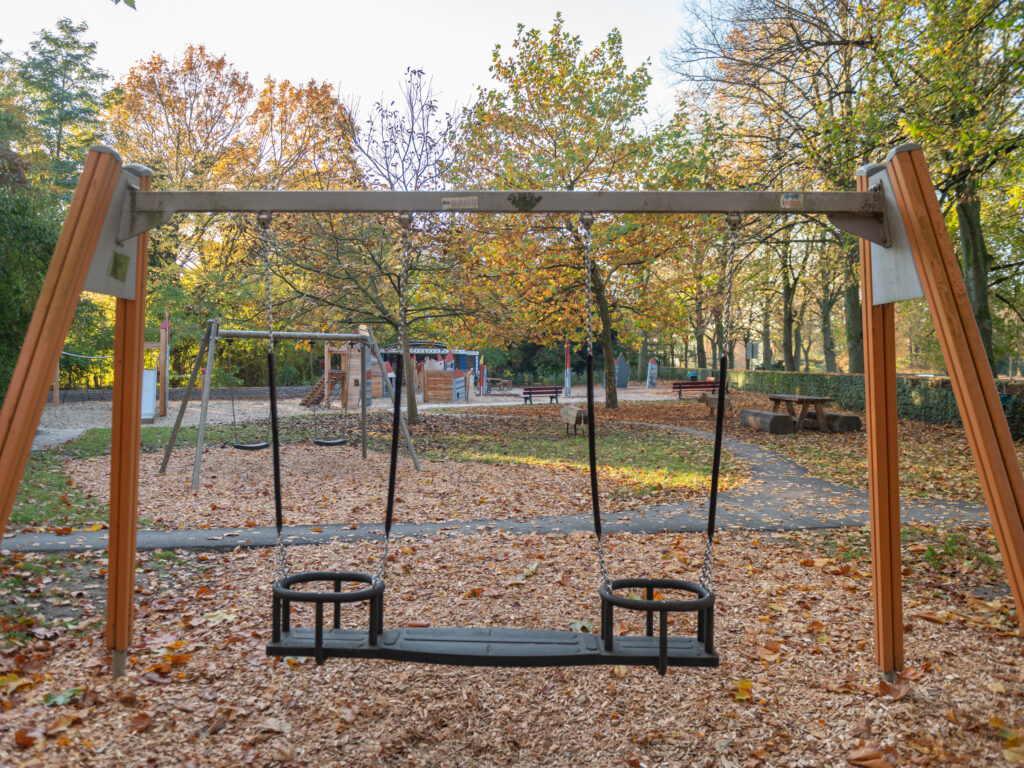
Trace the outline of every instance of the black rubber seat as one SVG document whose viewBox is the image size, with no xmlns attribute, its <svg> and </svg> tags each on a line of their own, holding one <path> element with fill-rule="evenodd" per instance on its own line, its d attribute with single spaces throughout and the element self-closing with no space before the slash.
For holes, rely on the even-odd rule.
<svg viewBox="0 0 1024 768">
<path fill-rule="evenodd" d="M 348 443 L 348 438 L 327 439 L 325 438 L 314 438 L 313 443 L 318 446 L 330 447 L 344 445 Z"/>
<path fill-rule="evenodd" d="M 616 650 L 615 644 L 627 638 L 614 638 L 614 607 L 635 611 L 643 611 L 646 615 L 646 640 L 657 643 L 657 655 L 656 666 L 660 674 L 664 675 L 670 663 L 670 649 L 673 643 L 685 639 L 700 647 L 704 655 L 714 658 L 714 663 L 705 666 L 718 666 L 718 657 L 713 644 L 713 622 L 714 594 L 702 585 L 687 581 L 663 578 L 629 578 L 613 580 L 599 588 L 602 608 L 601 625 L 601 635 L 606 651 L 610 653 Z M 697 614 L 697 626 L 696 637 L 690 638 L 669 638 L 668 633 L 668 613 L 693 612 Z M 679 600 L 655 599 L 655 590 L 670 590 L 686 592 L 695 596 L 691 599 Z M 617 595 L 615 590 L 644 589 L 645 599 Z M 654 614 L 659 616 L 659 636 L 654 637 Z M 637 638 L 628 638 L 632 642 Z"/>
<path fill-rule="evenodd" d="M 270 443 L 265 441 L 259 441 L 261 442 L 245 443 L 234 443 L 233 447 L 240 450 L 252 451 L 263 450 L 270 447 Z"/>
</svg>

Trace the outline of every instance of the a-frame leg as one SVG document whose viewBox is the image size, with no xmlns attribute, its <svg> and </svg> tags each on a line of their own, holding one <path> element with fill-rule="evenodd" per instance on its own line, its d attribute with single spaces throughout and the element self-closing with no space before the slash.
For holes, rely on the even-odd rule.
<svg viewBox="0 0 1024 768">
<path fill-rule="evenodd" d="M 88 154 L 28 329 L 0 414 L 0 531 L 5 530 L 52 380 L 107 213 L 121 174 L 121 161 L 117 153 L 106 148 L 93 148 Z"/>
<path fill-rule="evenodd" d="M 134 596 L 136 561 L 138 482 L 141 427 L 141 392 L 144 361 L 146 286 L 148 255 L 148 232 L 137 237 L 135 300 L 117 299 L 115 310 L 114 377 L 112 412 L 107 619 L 106 634 L 107 646 L 112 652 L 112 671 L 115 678 L 124 674 L 127 649 L 131 638 L 134 614 Z M 128 170 L 139 173 L 139 190 L 149 190 L 151 183 L 150 173 L 137 166 L 127 166 Z"/>
<path fill-rule="evenodd" d="M 873 280 L 870 242 L 862 239 L 860 243 L 865 379 L 872 565 L 873 573 L 874 633 L 876 660 L 886 678 L 893 678 L 904 663 L 902 608 L 900 509 L 898 470 L 894 303 L 873 305 Z M 868 177 L 858 173 L 858 191 L 868 191 Z"/>
<path fill-rule="evenodd" d="M 1015 599 L 1018 618 L 1024 616 L 1024 476 L 1016 456 L 1012 439 L 961 274 L 922 152 L 916 145 L 906 145 L 891 152 L 886 162 L 921 281 L 956 397 L 1002 556 L 1007 578 Z"/>
</svg>

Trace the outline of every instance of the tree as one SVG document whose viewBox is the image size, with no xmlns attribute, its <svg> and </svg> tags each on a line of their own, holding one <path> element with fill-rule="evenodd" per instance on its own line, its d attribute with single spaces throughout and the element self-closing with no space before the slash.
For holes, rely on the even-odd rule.
<svg viewBox="0 0 1024 768">
<path fill-rule="evenodd" d="M 100 114 L 102 103 L 102 88 L 107 79 L 106 73 L 93 67 L 97 44 L 81 39 L 88 29 L 87 23 L 74 24 L 67 17 L 57 21 L 56 32 L 41 30 L 38 38 L 30 44 L 30 53 L 19 64 L 20 85 L 31 108 L 27 111 L 29 127 L 25 142 L 27 152 L 45 156 L 48 167 L 48 181 L 68 193 L 73 189 L 89 146 L 97 142 L 101 134 Z"/>
<path fill-rule="evenodd" d="M 557 14 L 547 38 L 538 30 L 519 25 L 511 57 L 503 57 L 500 46 L 495 48 L 490 72 L 498 87 L 480 90 L 461 134 L 451 179 L 457 186 L 514 189 L 590 189 L 629 188 L 640 178 L 651 148 L 633 126 L 643 113 L 650 79 L 646 64 L 630 72 L 623 57 L 621 35 L 614 29 L 594 50 L 583 52 L 581 39 L 566 32 L 561 14 Z M 580 296 L 588 282 L 583 269 L 586 238 L 575 216 L 514 217 L 509 215 L 480 222 L 463 248 L 465 255 L 474 254 L 482 278 L 505 288 L 507 315 L 526 339 L 555 341 L 583 326 Z M 611 333 L 618 309 L 630 303 L 650 259 L 645 243 L 651 224 L 642 217 L 601 217 L 592 229 L 590 289 L 599 322 L 599 338 L 605 354 L 606 407 L 617 407 Z"/>
<path fill-rule="evenodd" d="M 324 189 L 351 186 L 355 167 L 351 154 L 353 127 L 347 111 L 326 84 L 295 85 L 267 78 L 258 93 L 245 73 L 239 71 L 223 57 L 213 57 L 201 46 L 189 46 L 177 61 L 157 55 L 133 68 L 117 86 L 109 101 L 107 127 L 122 156 L 149 166 L 154 172 L 153 188 L 194 190 L 235 188 Z M 200 214 L 177 217 L 151 235 L 151 318 L 161 318 L 165 307 L 172 309 L 176 346 L 195 344 L 208 318 L 218 316 L 243 325 L 264 325 L 265 310 L 263 242 L 253 217 L 233 214 Z M 287 235 L 299 217 L 275 216 L 272 238 L 284 252 L 272 254 L 279 278 L 292 243 Z M 273 298 L 279 324 L 288 324 L 294 296 L 282 281 L 274 281 Z"/>
<path fill-rule="evenodd" d="M 902 107 L 901 124 L 909 138 L 920 143 L 933 160 L 931 167 L 938 192 L 951 207 L 950 223 L 956 226 L 965 284 L 990 363 L 994 363 L 992 310 L 989 302 L 993 269 L 999 258 L 986 241 L 983 226 L 983 203 L 988 179 L 1021 164 L 1024 141 L 1021 107 L 1024 94 L 1024 8 L 1018 2 L 953 0 L 938 5 L 917 0 L 894 0 L 886 4 L 885 26 L 879 30 L 887 44 L 880 47 L 878 68 L 886 71 L 891 86 L 879 96 Z"/>
<path fill-rule="evenodd" d="M 875 78 L 885 75 L 870 65 L 878 42 L 874 30 L 877 9 L 870 3 L 852 3 L 847 0 L 734 0 L 727 4 L 692 5 L 690 11 L 698 24 L 681 31 L 679 43 L 669 56 L 669 64 L 681 77 L 690 78 L 732 118 L 737 140 L 762 159 L 747 182 L 754 187 L 816 186 L 838 190 L 855 189 L 855 171 L 898 134 L 890 111 L 870 111 L 865 108 L 876 88 Z M 851 371 L 863 370 L 856 240 L 843 234 L 846 285 L 844 290 Z"/>
</svg>

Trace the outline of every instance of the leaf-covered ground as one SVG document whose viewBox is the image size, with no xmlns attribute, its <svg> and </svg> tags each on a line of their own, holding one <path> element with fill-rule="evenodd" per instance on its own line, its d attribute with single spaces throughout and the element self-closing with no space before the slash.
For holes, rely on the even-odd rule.
<svg viewBox="0 0 1024 768">
<path fill-rule="evenodd" d="M 935 425 L 901 419 L 898 428 L 901 494 L 905 496 L 936 498 L 967 502 L 983 502 L 983 497 L 964 429 L 959 426 Z M 756 429 L 740 426 L 734 412 L 724 421 L 727 435 L 783 454 L 805 467 L 814 476 L 852 487 L 863 488 L 867 486 L 867 452 L 866 431 L 845 434 L 823 433 L 812 430 L 790 435 L 769 435 Z M 599 409 L 598 419 L 657 423 L 713 430 L 714 424 L 707 408 L 694 400 L 677 401 L 625 401 L 616 410 Z M 738 393 L 731 395 L 737 412 L 742 408 L 770 410 L 770 403 L 764 395 Z M 1024 441 L 1016 441 L 1018 460 L 1024 463 Z"/>
<path fill-rule="evenodd" d="M 433 667 L 380 662 L 330 661 L 324 665 L 265 657 L 273 552 L 243 551 L 215 555 L 162 553 L 141 557 L 135 639 L 126 678 L 111 683 L 101 629 L 102 592 L 81 588 L 96 583 L 106 565 L 99 554 L 72 558 L 62 568 L 37 556 L 1 559 L 3 569 L 33 574 L 5 596 L 20 600 L 22 618 L 0 658 L 0 764 L 29 766 L 540 766 L 774 766 L 1001 765 L 1024 760 L 1024 669 L 1019 632 L 989 533 L 976 529 L 912 530 L 907 533 L 905 607 L 907 667 L 894 685 L 879 684 L 871 646 L 870 562 L 865 560 L 866 534 L 860 530 L 770 535 L 729 531 L 716 547 L 718 669 L 670 671 L 663 679 L 647 667 L 515 670 Z M 396 542 L 388 569 L 387 626 L 409 623 L 567 628 L 575 622 L 597 622 L 597 565 L 592 536 L 518 536 L 492 532 Z M 612 575 L 694 576 L 700 564 L 701 538 L 664 535 L 610 537 L 607 548 Z M 290 548 L 292 568 L 373 568 L 381 548 L 374 542 L 345 548 Z M 638 631 L 641 621 L 618 613 L 619 632 Z M 58 609 L 72 612 L 62 621 L 47 619 Z"/>
<path fill-rule="evenodd" d="M 520 410 L 510 413 L 487 413 L 479 417 L 431 414 L 412 430 L 424 471 L 417 473 L 402 452 L 396 492 L 396 519 L 405 522 L 442 522 L 587 513 L 590 505 L 586 439 L 581 436 L 567 438 L 560 422 Z M 204 451 L 200 489 L 191 492 L 193 451 L 176 449 L 165 475 L 158 474 L 161 454 L 143 453 L 140 466 L 139 515 L 151 526 L 169 528 L 237 527 L 273 524 L 271 451 L 248 452 L 215 445 Z M 712 452 L 706 442 L 660 429 L 610 426 L 602 435 L 599 457 L 602 494 L 608 513 L 707 494 Z M 287 524 L 357 524 L 381 522 L 386 499 L 388 456 L 373 449 L 365 461 L 356 447 L 324 448 L 301 442 L 281 447 L 284 509 Z M 66 460 L 66 470 L 75 493 L 93 508 L 105 509 L 109 499 L 109 456 Z M 726 458 L 721 488 L 741 483 L 743 466 Z M 385 448 L 386 425 L 379 419 L 373 427 L 371 446 Z"/>
</svg>

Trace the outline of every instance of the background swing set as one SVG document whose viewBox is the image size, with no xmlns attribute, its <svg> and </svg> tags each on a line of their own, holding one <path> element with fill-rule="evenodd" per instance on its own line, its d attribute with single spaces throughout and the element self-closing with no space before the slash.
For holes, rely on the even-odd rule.
<svg viewBox="0 0 1024 768">
<path fill-rule="evenodd" d="M 375 191 L 227 191 L 217 192 L 151 191 L 150 171 L 138 165 L 124 165 L 115 151 L 97 146 L 89 153 L 33 315 L 0 415 L 0 529 L 5 529 L 57 362 L 81 291 L 86 288 L 116 295 L 107 619 L 106 634 L 115 676 L 123 673 L 132 631 L 137 521 L 141 381 L 143 358 L 148 232 L 179 212 L 445 212 L 506 213 L 817 214 L 860 238 L 864 330 L 875 657 L 884 675 L 891 679 L 904 663 L 897 442 L 894 301 L 924 295 L 927 300 L 973 455 L 1019 617 L 1024 615 L 1024 479 L 953 249 L 920 147 L 906 144 L 891 151 L 883 163 L 858 170 L 856 192 L 649 191 L 617 192 L 513 191 L 407 192 Z"/>
</svg>

